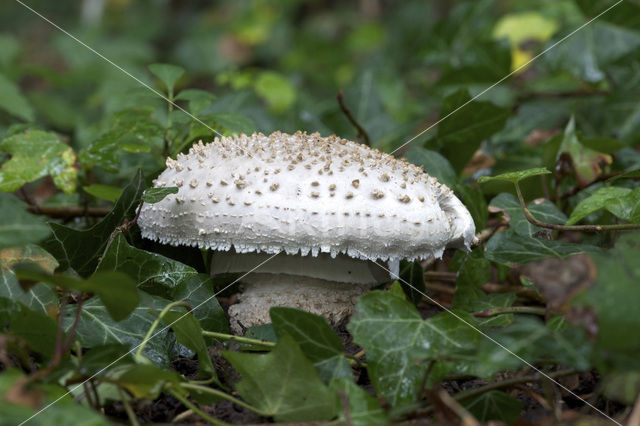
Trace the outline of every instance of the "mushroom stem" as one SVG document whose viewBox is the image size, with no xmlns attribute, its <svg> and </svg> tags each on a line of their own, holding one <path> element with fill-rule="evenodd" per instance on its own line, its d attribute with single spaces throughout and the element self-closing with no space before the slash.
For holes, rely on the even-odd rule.
<svg viewBox="0 0 640 426">
<path fill-rule="evenodd" d="M 239 297 L 240 302 L 229 308 L 230 323 L 232 332 L 241 336 L 246 328 L 270 322 L 269 311 L 271 307 L 282 306 L 295 308 L 323 316 L 328 319 L 330 323 L 335 325 L 353 313 L 358 297 L 365 293 L 371 286 L 364 284 L 343 283 L 314 278 L 282 274 L 252 273 L 243 280 L 245 290 Z"/>
</svg>

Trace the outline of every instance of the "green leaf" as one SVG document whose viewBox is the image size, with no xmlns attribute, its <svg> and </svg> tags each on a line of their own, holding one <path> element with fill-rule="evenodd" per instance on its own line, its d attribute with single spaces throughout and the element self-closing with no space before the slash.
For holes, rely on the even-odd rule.
<svg viewBox="0 0 640 426">
<path fill-rule="evenodd" d="M 134 153 L 148 151 L 152 148 L 160 146 L 166 130 L 153 118 L 154 108 L 150 107 L 135 107 L 118 111 L 112 115 L 107 129 L 96 139 L 91 142 L 85 149 L 81 150 L 79 156 L 82 164 L 86 167 L 98 166 L 110 173 L 118 173 L 122 167 L 122 157 L 125 152 Z"/>
<path fill-rule="evenodd" d="M 107 344 L 119 344 L 128 346 L 133 350 L 142 342 L 148 330 L 157 317 L 157 312 L 170 302 L 165 299 L 141 293 L 141 302 L 128 317 L 119 322 L 113 320 L 104 306 L 96 296 L 84 302 L 76 332 L 76 337 L 85 348 L 90 348 Z M 174 335 L 165 329 L 159 328 L 143 349 L 143 355 L 159 366 L 167 367 L 175 355 L 176 340 Z M 76 314 L 75 306 L 67 306 L 63 312 L 65 330 L 69 330 Z"/>
<path fill-rule="evenodd" d="M 163 322 L 172 329 L 175 334 L 177 339 L 181 344 L 195 352 L 198 358 L 198 362 L 199 372 L 203 374 L 217 379 L 216 372 L 208 352 L 202 333 L 202 329 L 197 319 L 190 313 L 178 311 L 169 311 L 162 318 Z"/>
<path fill-rule="evenodd" d="M 624 27 L 637 31 L 640 24 L 640 5 L 632 2 L 623 2 L 618 4 L 613 8 L 607 12 L 601 15 L 599 19 Z M 615 3 L 612 1 L 590 0 L 577 0 L 576 3 L 587 17 L 592 18 L 597 16 Z"/>
<path fill-rule="evenodd" d="M 619 238 L 614 248 L 607 252 L 591 255 L 597 268 L 597 275 L 596 284 L 583 292 L 573 303 L 577 305 L 590 306 L 595 310 L 598 320 L 598 329 L 597 342 L 598 346 L 607 350 L 621 355 L 625 353 L 635 356 L 640 350 L 640 317 L 636 314 L 638 302 L 640 298 L 640 265 L 637 260 L 640 255 L 640 246 L 637 232 L 629 232 Z"/>
<path fill-rule="evenodd" d="M 169 99 L 173 97 L 174 88 L 177 81 L 184 75 L 185 71 L 184 69 L 178 66 L 170 64 L 165 64 L 158 63 L 149 65 L 149 69 L 165 86 L 169 95 Z"/>
<path fill-rule="evenodd" d="M 523 264 L 547 258 L 556 258 L 563 259 L 575 254 L 584 253 L 597 252 L 598 248 L 592 245 L 575 243 L 537 238 L 521 235 L 516 233 L 512 230 L 508 230 L 499 233 L 490 239 L 485 248 L 485 254 L 486 258 L 494 262 L 501 263 L 506 265 Z"/>
<path fill-rule="evenodd" d="M 434 140 L 429 142 L 429 146 L 435 145 L 438 149 L 450 162 L 455 172 L 460 173 L 482 142 L 503 128 L 510 113 L 508 109 L 499 107 L 490 102 L 482 101 L 471 101 L 471 97 L 466 90 L 459 90 L 443 99 L 440 113 L 441 121 L 438 126 L 437 134 Z"/>
<path fill-rule="evenodd" d="M 477 182 L 482 183 L 492 181 L 504 181 L 508 182 L 517 183 L 521 180 L 534 176 L 548 174 L 552 173 L 545 168 L 532 168 L 527 170 L 512 172 L 505 173 L 495 176 L 484 176 L 479 178 Z"/>
<path fill-rule="evenodd" d="M 54 236 L 42 242 L 41 246 L 54 255 L 60 264 L 59 270 L 65 270 L 71 267 L 82 276 L 90 276 L 94 271 L 98 263 L 98 257 L 103 255 L 107 243 L 114 229 L 123 223 L 125 218 L 131 220 L 135 215 L 135 210 L 139 204 L 144 187 L 142 174 L 139 170 L 130 183 L 125 187 L 121 196 L 115 204 L 113 210 L 97 224 L 86 230 L 79 230 L 54 223 L 49 223 Z"/>
<path fill-rule="evenodd" d="M 7 396 L 24 383 L 25 377 L 21 372 L 12 369 L 4 370 L 0 378 L 0 418 L 4 424 L 13 425 L 24 423 L 33 416 L 32 420 L 27 423 L 42 426 L 54 426 L 68 424 L 80 426 L 111 426 L 112 424 L 107 418 L 88 407 L 77 403 L 67 389 L 54 384 L 33 384 L 23 396 L 27 400 L 31 398 L 40 404 L 35 408 L 28 405 L 12 402 Z M 46 412 L 41 413 L 42 407 L 47 407 Z"/>
<path fill-rule="evenodd" d="M 10 192 L 17 190 L 25 183 L 34 181 L 48 175 L 52 177 L 55 185 L 67 193 L 75 191 L 78 169 L 74 167 L 76 156 L 72 148 L 61 142 L 58 136 L 54 133 L 37 130 L 28 130 L 28 131 L 10 136 L 0 142 L 0 150 L 7 152 L 11 155 L 11 159 L 5 162 L 0 169 L 0 190 Z"/>
<path fill-rule="evenodd" d="M 254 84 L 254 89 L 257 95 L 265 100 L 271 109 L 276 112 L 284 112 L 292 107 L 296 100 L 296 91 L 287 78 L 278 73 L 271 71 L 263 71 L 258 76 Z"/>
<path fill-rule="evenodd" d="M 256 130 L 256 125 L 253 120 L 245 116 L 239 114 L 227 112 L 223 112 L 221 113 L 217 113 L 212 116 L 212 119 L 222 127 L 227 133 L 243 133 L 248 135 L 254 133 Z"/>
<path fill-rule="evenodd" d="M 462 259 L 454 265 L 453 261 L 450 267 L 457 267 L 458 270 L 458 274 L 456 278 L 456 286 L 473 286 L 478 287 L 488 282 L 491 276 L 491 265 L 484 256 L 484 251 L 482 247 L 478 247 L 469 253 L 457 252 L 455 256 Z"/>
<path fill-rule="evenodd" d="M 443 312 L 424 321 L 411 303 L 393 295 L 388 292 L 373 291 L 361 297 L 348 327 L 353 335 L 355 342 L 365 348 L 367 355 L 367 370 L 376 392 L 383 396 L 392 407 L 412 402 L 418 394 L 429 364 L 428 360 L 437 360 L 443 358 L 451 358 L 474 350 L 480 335 L 458 317 L 473 325 L 476 321 L 466 314 L 458 312 Z"/>
<path fill-rule="evenodd" d="M 461 400 L 460 403 L 477 419 L 481 422 L 487 422 L 491 420 L 497 420 L 507 424 L 511 424 L 517 420 L 523 409 L 522 401 L 502 391 L 492 390 L 479 395 Z"/>
<path fill-rule="evenodd" d="M 128 390 L 136 398 L 141 398 L 153 400 L 157 398 L 167 384 L 171 384 L 177 387 L 181 381 L 180 376 L 173 371 L 165 369 L 161 369 L 153 365 L 135 365 L 128 369 L 121 375 L 117 379 L 117 383 Z"/>
<path fill-rule="evenodd" d="M 352 379 L 343 378 L 331 381 L 331 387 L 344 394 L 348 403 L 348 422 L 347 420 L 346 407 L 342 407 L 342 410 L 339 415 L 339 420 L 346 423 L 344 424 L 363 425 L 389 424 L 389 418 L 385 410 L 381 407 L 380 403 L 377 399 L 362 388 L 355 384 Z"/>
<path fill-rule="evenodd" d="M 614 199 L 609 200 L 606 207 L 608 211 L 609 211 L 617 217 L 626 221 L 633 223 L 640 223 L 640 188 L 636 188 L 627 194 Z"/>
<path fill-rule="evenodd" d="M 400 266 L 400 279 L 399 281 L 406 296 L 410 300 L 416 305 L 423 299 L 423 295 L 426 294 L 426 286 L 424 280 L 424 272 L 422 267 L 418 261 L 409 262 L 402 259 Z"/>
<path fill-rule="evenodd" d="M 455 188 L 458 182 L 458 179 L 456 173 L 447 159 L 437 152 L 435 151 L 428 150 L 417 145 L 412 145 L 404 155 L 407 161 L 418 166 L 423 166 L 426 173 L 437 178 L 442 183 L 451 188 Z"/>
<path fill-rule="evenodd" d="M 537 318 L 530 315 L 516 315 L 512 324 L 506 327 L 486 331 L 492 339 L 485 338 L 481 339 L 476 346 L 473 359 L 467 372 L 485 378 L 491 378 L 496 372 L 519 369 L 525 365 L 521 359 L 531 364 L 542 361 L 570 366 L 578 370 L 589 369 L 592 356 L 592 347 L 583 329 L 578 327 L 569 327 L 560 332 L 554 332 L 547 327 Z M 500 342 L 501 347 L 494 342 Z"/>
<path fill-rule="evenodd" d="M 182 300 L 187 302 L 194 308 L 192 312 L 204 330 L 217 332 L 228 333 L 229 329 L 228 323 L 224 311 L 215 296 L 216 294 L 212 277 L 206 274 L 199 274 L 192 276 L 184 277 L 180 283 L 171 290 L 171 299 L 178 301 Z M 214 344 L 214 339 L 210 338 L 205 339 L 212 347 Z"/>
<path fill-rule="evenodd" d="M 589 215 L 602 209 L 606 209 L 610 202 L 614 201 L 615 199 L 622 198 L 631 192 L 632 189 L 620 187 L 605 187 L 599 189 L 589 196 L 579 202 L 572 212 L 566 223 L 568 225 L 573 225 Z"/>
<path fill-rule="evenodd" d="M 571 157 L 571 163 L 579 183 L 583 185 L 586 183 L 593 182 L 603 171 L 603 167 L 612 163 L 612 159 L 610 155 L 602 153 L 586 147 L 579 140 L 575 127 L 575 121 L 573 115 L 565 128 L 563 138 L 557 153 L 557 163 L 563 155 Z"/>
<path fill-rule="evenodd" d="M 161 255 L 132 247 L 127 242 L 122 233 L 118 233 L 103 256 L 101 261 L 96 271 L 117 271 L 126 274 L 134 280 L 140 288 L 152 294 L 166 295 L 182 281 L 196 275 L 196 270 L 189 266 Z"/>
<path fill-rule="evenodd" d="M 32 108 L 27 99 L 21 94 L 18 86 L 7 78 L 2 74 L 0 74 L 0 108 L 13 115 L 14 116 L 26 121 L 34 121 L 34 113 Z"/>
<path fill-rule="evenodd" d="M 26 341 L 32 350 L 49 358 L 53 356 L 55 349 L 57 333 L 57 324 L 53 319 L 44 313 L 34 311 L 19 303 L 10 319 L 10 333 Z"/>
<path fill-rule="evenodd" d="M 492 199 L 488 205 L 503 210 L 509 217 L 508 221 L 510 229 L 513 229 L 518 235 L 529 236 L 544 229 L 532 224 L 527 220 L 520 204 L 516 197 L 511 194 L 505 193 L 501 193 Z M 555 224 L 564 224 L 567 219 L 566 215 L 562 212 L 552 203 L 544 198 L 540 200 L 535 200 L 528 204 L 527 207 L 534 217 L 543 222 Z"/>
<path fill-rule="evenodd" d="M 287 307 L 275 307 L 270 309 L 270 315 L 275 333 L 279 340 L 285 335 L 291 336 L 299 346 L 306 357 L 313 362 L 322 380 L 327 383 L 334 379 L 344 377 L 353 377 L 350 365 L 344 356 L 342 342 L 324 317 Z"/>
<path fill-rule="evenodd" d="M 16 274 L 20 280 L 28 280 L 36 282 L 43 282 L 70 290 L 96 294 L 100 299 L 113 319 L 119 321 L 127 317 L 139 303 L 140 299 L 135 283 L 126 275 L 120 272 L 112 271 L 97 272 L 87 279 L 80 279 L 69 275 L 57 274 L 51 275 L 34 268 L 22 268 L 20 264 L 15 269 Z"/>
<path fill-rule="evenodd" d="M 26 205 L 16 197 L 11 194 L 0 192 L 0 211 L 2 211 L 2 223 L 0 226 L 0 249 L 21 246 L 31 243 L 36 243 L 47 237 L 51 232 L 46 223 L 36 216 L 30 214 L 25 211 Z"/>
<path fill-rule="evenodd" d="M 161 201 L 167 196 L 171 194 L 175 194 L 178 193 L 178 187 L 165 187 L 161 188 L 150 188 L 145 191 L 142 197 L 142 201 L 148 203 L 153 204 L 157 203 Z"/>
<path fill-rule="evenodd" d="M 94 184 L 83 187 L 84 191 L 96 197 L 109 201 L 114 202 L 120 197 L 122 193 L 122 189 L 114 186 L 99 184 Z"/>
<path fill-rule="evenodd" d="M 242 380 L 236 384 L 237 391 L 245 400 L 268 416 L 273 416 L 277 422 L 293 422 L 331 420 L 338 412 L 338 399 L 335 391 L 327 387 L 321 380 L 313 365 L 305 356 L 292 337 L 285 335 L 280 338 L 272 351 L 264 355 L 224 351 L 223 355 L 242 376 Z"/>
<path fill-rule="evenodd" d="M 623 404 L 632 405 L 637 399 L 640 392 L 640 371 L 630 371 L 627 370 L 608 374 L 603 378 L 602 387 L 603 392 L 607 397 L 623 403 Z"/>
<path fill-rule="evenodd" d="M 194 115 L 198 116 L 210 107 L 215 97 L 214 95 L 210 93 L 203 90 L 197 89 L 184 89 L 186 90 L 181 90 L 175 98 L 175 100 L 187 100 L 189 103 L 189 112 Z"/>
<path fill-rule="evenodd" d="M 28 245 L 22 248 L 6 249 L 0 251 L 0 296 L 14 302 L 20 302 L 34 311 L 47 314 L 58 305 L 58 296 L 54 288 L 43 283 L 38 283 L 34 285 L 27 291 L 22 288 L 14 272 L 10 268 L 15 264 L 28 262 L 36 264 L 45 271 L 52 273 L 58 265 L 54 258 L 44 250 L 37 246 L 33 245 Z"/>
</svg>

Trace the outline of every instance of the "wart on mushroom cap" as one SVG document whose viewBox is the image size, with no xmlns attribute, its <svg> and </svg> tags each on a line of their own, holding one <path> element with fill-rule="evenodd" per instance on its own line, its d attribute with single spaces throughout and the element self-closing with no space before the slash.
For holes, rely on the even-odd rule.
<svg viewBox="0 0 640 426">
<path fill-rule="evenodd" d="M 307 288 L 301 291 L 296 282 L 322 290 L 341 282 L 360 282 L 360 287 L 341 284 L 332 293 L 344 287 L 346 296 L 333 297 L 339 303 L 349 304 L 371 284 L 382 280 L 370 261 L 387 261 L 395 273 L 400 259 L 441 257 L 445 247 L 468 248 L 474 237 L 475 228 L 470 214 L 449 188 L 426 174 L 418 167 L 366 146 L 334 136 L 326 137 L 298 132 L 292 135 L 277 132 L 268 136 L 257 134 L 218 138 L 206 146 L 200 142 L 192 147 L 187 155 L 179 154 L 177 160 L 167 159 L 167 169 L 154 181 L 154 187 L 179 186 L 178 194 L 169 196 L 158 204 L 144 204 L 139 221 L 143 237 L 174 245 L 196 246 L 229 253 L 213 255 L 212 273 L 248 271 L 259 264 L 262 257 L 253 257 L 250 265 L 239 254 L 255 253 L 270 254 L 284 252 L 283 259 L 246 281 L 251 283 L 241 298 L 242 303 L 231 308 L 232 322 L 247 326 L 268 320 L 268 307 L 279 305 L 311 307 L 328 303 L 314 301 Z M 268 284 L 278 285 L 279 296 L 272 294 L 271 302 L 251 298 L 251 288 L 258 286 L 256 280 L 262 282 L 261 292 L 268 292 Z M 337 322 L 352 309 L 352 305 L 334 316 L 335 307 L 314 309 Z M 259 305 L 263 313 L 245 312 L 240 305 Z M 289 299 L 297 287 L 300 294 L 292 297 L 307 296 L 309 303 Z M 266 279 L 265 274 L 286 274 L 290 278 Z M 343 265 L 331 259 L 339 255 Z M 300 276 L 310 277 L 301 281 Z"/>
</svg>

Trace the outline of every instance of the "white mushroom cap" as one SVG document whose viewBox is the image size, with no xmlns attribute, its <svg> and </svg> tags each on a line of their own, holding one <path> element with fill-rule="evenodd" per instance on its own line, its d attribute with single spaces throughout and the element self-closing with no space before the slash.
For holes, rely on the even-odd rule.
<svg viewBox="0 0 640 426">
<path fill-rule="evenodd" d="M 180 191 L 156 204 L 145 204 L 138 221 L 143 237 L 174 245 L 184 245 L 226 251 L 233 247 L 237 253 L 262 252 L 266 253 L 309 254 L 328 253 L 333 257 L 340 253 L 362 260 L 385 260 L 393 264 L 402 259 L 441 257 L 445 247 L 469 247 L 474 237 L 475 227 L 469 212 L 451 190 L 413 165 L 363 145 L 333 136 L 326 137 L 298 132 L 292 135 L 277 132 L 268 136 L 257 134 L 218 138 L 205 146 L 201 142 L 193 146 L 187 155 L 179 154 L 177 160 L 167 159 L 167 168 L 154 182 L 154 187 L 177 186 Z"/>
</svg>

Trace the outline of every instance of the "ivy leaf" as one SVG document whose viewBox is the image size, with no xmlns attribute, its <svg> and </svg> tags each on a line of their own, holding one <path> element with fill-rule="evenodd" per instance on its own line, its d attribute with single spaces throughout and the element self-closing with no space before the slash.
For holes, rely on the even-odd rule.
<svg viewBox="0 0 640 426">
<path fill-rule="evenodd" d="M 96 271 L 118 271 L 126 274 L 134 280 L 140 288 L 150 293 L 165 296 L 182 281 L 197 274 L 196 270 L 189 266 L 161 255 L 132 247 L 127 242 L 122 233 L 118 233 L 107 250 L 98 266 Z"/>
<path fill-rule="evenodd" d="M 342 342 L 324 317 L 287 307 L 274 307 L 269 311 L 275 333 L 279 340 L 285 335 L 291 336 L 296 342 L 306 357 L 313 362 L 322 380 L 327 383 L 334 379 L 345 377 L 352 378 L 351 366 L 344 356 Z"/>
<path fill-rule="evenodd" d="M 523 406 L 520 400 L 501 391 L 492 390 L 473 397 L 462 399 L 460 402 L 475 418 L 482 422 L 487 422 L 491 420 L 497 420 L 507 424 L 511 424 L 517 420 L 523 410 Z"/>
<path fill-rule="evenodd" d="M 149 69 L 165 86 L 169 95 L 169 99 L 173 97 L 174 88 L 177 81 L 184 75 L 185 71 L 184 69 L 176 65 L 168 64 L 157 63 L 149 65 Z"/>
<path fill-rule="evenodd" d="M 612 156 L 602 153 L 586 147 L 580 141 L 576 132 L 574 117 L 571 117 L 565 129 L 563 138 L 558 151 L 558 161 L 561 156 L 567 155 L 571 158 L 571 162 L 577 179 L 581 185 L 585 185 L 595 180 L 603 171 L 603 167 L 612 163 Z"/>
<path fill-rule="evenodd" d="M 178 387 L 181 380 L 179 375 L 173 371 L 159 368 L 153 365 L 143 364 L 133 366 L 120 375 L 117 379 L 117 383 L 128 390 L 135 398 L 143 398 L 152 400 L 157 398 L 167 384 L 172 384 Z"/>
<path fill-rule="evenodd" d="M 112 233 L 116 227 L 122 224 L 125 218 L 132 219 L 135 214 L 135 210 L 139 203 L 144 188 L 144 184 L 141 171 L 138 171 L 130 183 L 124 188 L 121 196 L 115 204 L 113 210 L 97 224 L 86 230 L 78 230 L 51 222 L 50 226 L 54 235 L 40 244 L 60 262 L 59 270 L 65 270 L 71 267 L 79 274 L 86 277 L 93 273 L 98 263 L 98 257 L 102 255 Z"/>
<path fill-rule="evenodd" d="M 557 332 L 551 330 L 537 318 L 527 315 L 516 315 L 512 324 L 507 327 L 487 331 L 492 340 L 485 338 L 479 341 L 475 349 L 473 362 L 470 366 L 470 372 L 480 377 L 489 378 L 499 371 L 518 369 L 523 366 L 522 358 L 529 363 L 534 364 L 540 360 L 565 365 L 569 365 L 578 370 L 586 369 L 590 367 L 593 346 L 588 343 L 588 338 L 582 329 L 575 327 L 570 327 Z M 497 340 L 503 347 L 496 345 Z"/>
<path fill-rule="evenodd" d="M 280 338 L 272 351 L 264 355 L 224 351 L 223 355 L 242 376 L 242 380 L 235 385 L 238 393 L 250 404 L 256 407 L 267 416 L 273 416 L 277 422 L 296 422 L 330 420 L 338 413 L 338 399 L 335 391 L 327 387 L 321 380 L 312 363 L 304 355 L 302 351 L 291 336 L 285 335 Z"/>
<path fill-rule="evenodd" d="M 178 311 L 167 311 L 163 317 L 163 322 L 173 330 L 177 339 L 181 344 L 195 352 L 198 358 L 198 362 L 199 372 L 211 377 L 219 384 L 213 364 L 209 355 L 205 341 L 202 335 L 202 329 L 199 322 L 192 314 Z"/>
<path fill-rule="evenodd" d="M 71 147 L 61 142 L 55 133 L 38 130 L 28 130 L 28 131 L 10 136 L 0 142 L 0 150 L 4 151 L 11 155 L 11 159 L 5 162 L 0 169 L 0 190 L 10 192 L 17 190 L 26 183 L 34 181 L 48 175 L 52 177 L 56 186 L 67 193 L 75 192 L 78 169 L 73 165 L 76 161 L 76 155 Z"/>
<path fill-rule="evenodd" d="M 187 302 L 194 308 L 192 312 L 204 330 L 228 333 L 229 329 L 228 323 L 224 311 L 218 302 L 212 277 L 206 274 L 199 274 L 183 278 L 179 284 L 171 290 L 171 299 L 178 301 L 182 300 Z M 212 338 L 204 338 L 213 346 L 215 339 Z"/>
<path fill-rule="evenodd" d="M 0 296 L 14 302 L 20 302 L 36 312 L 49 313 L 51 308 L 57 307 L 58 301 L 58 296 L 54 288 L 43 283 L 38 283 L 31 287 L 29 291 L 24 291 L 19 282 L 14 272 L 10 269 L 14 264 L 29 262 L 37 265 L 48 273 L 53 273 L 58 264 L 51 255 L 39 247 L 34 245 L 29 245 L 22 248 L 17 248 L 0 250 Z"/>
<path fill-rule="evenodd" d="M 142 201 L 148 203 L 153 204 L 157 203 L 161 201 L 167 196 L 171 194 L 175 194 L 179 191 L 178 187 L 165 187 L 161 188 L 150 188 L 145 191 L 142 197 Z"/>
<path fill-rule="evenodd" d="M 0 74 L 0 109 L 2 109 L 16 117 L 29 122 L 34 120 L 34 113 L 32 108 L 28 101 L 21 93 L 17 85 L 8 79 L 2 74 Z"/>
<path fill-rule="evenodd" d="M 96 294 L 100 299 L 113 319 L 119 321 L 127 317 L 139 303 L 140 299 L 135 283 L 126 275 L 120 272 L 112 271 L 97 272 L 87 279 L 80 279 L 69 275 L 57 274 L 50 275 L 34 268 L 23 268 L 19 266 L 15 269 L 16 274 L 20 280 L 27 280 L 35 282 L 44 282 L 54 286 L 58 286 L 66 289 Z"/>
<path fill-rule="evenodd" d="M 407 161 L 418 166 L 423 166 L 426 173 L 437 178 L 439 182 L 440 182 L 451 188 L 455 188 L 458 182 L 458 179 L 455 171 L 447 159 L 440 154 L 438 152 L 426 149 L 416 145 L 412 145 L 404 155 L 406 157 Z"/>
<path fill-rule="evenodd" d="M 114 202 L 120 197 L 122 193 L 122 189 L 114 186 L 99 184 L 94 184 L 83 187 L 84 191 L 93 196 L 109 201 Z"/>
<path fill-rule="evenodd" d="M 622 198 L 630 193 L 632 189 L 620 187 L 605 187 L 597 190 L 588 197 L 580 201 L 574 209 L 566 223 L 568 225 L 573 225 L 589 215 L 602 209 L 606 209 L 609 204 L 615 199 Z"/>
<path fill-rule="evenodd" d="M 388 292 L 373 291 L 360 298 L 354 314 L 348 327 L 354 337 L 354 341 L 366 349 L 367 357 L 367 369 L 375 390 L 393 406 L 412 402 L 418 393 L 430 360 L 437 360 L 444 357 L 450 358 L 473 351 L 480 335 L 457 317 L 462 317 L 469 323 L 474 324 L 475 320 L 466 314 L 458 312 L 455 317 L 451 312 L 443 312 L 424 321 L 414 306 L 409 302 Z"/>
<path fill-rule="evenodd" d="M 44 313 L 35 311 L 30 309 L 21 303 L 19 303 L 10 319 L 10 333 L 26 341 L 32 350 L 50 359 L 54 354 L 57 336 L 57 324 L 53 319 Z"/>
<path fill-rule="evenodd" d="M 155 296 L 151 296 L 142 292 L 140 303 L 127 318 L 119 322 L 113 320 L 105 307 L 97 297 L 87 300 L 83 305 L 75 336 L 86 349 L 107 344 L 115 344 L 126 345 L 133 350 L 142 342 L 147 332 L 157 317 L 155 313 L 161 310 L 169 301 Z M 157 329 L 153 337 L 144 347 L 143 355 L 157 365 L 163 367 L 167 367 L 175 354 L 176 348 L 175 336 L 166 330 Z M 63 312 L 65 331 L 70 328 L 76 315 L 75 306 L 67 306 Z"/>
<path fill-rule="evenodd" d="M 511 194 L 505 193 L 501 193 L 492 199 L 489 204 L 492 207 L 500 209 L 506 213 L 510 219 L 508 220 L 509 226 L 515 233 L 525 236 L 530 236 L 543 229 L 532 224 L 527 220 L 520 204 L 516 197 Z M 566 215 L 561 211 L 552 203 L 545 199 L 533 201 L 526 206 L 534 217 L 543 222 L 555 224 L 564 224 L 567 219 Z"/>
<path fill-rule="evenodd" d="M 637 284 L 640 279 L 640 266 L 637 260 L 640 255 L 640 248 L 637 231 L 623 235 L 619 238 L 614 248 L 607 252 L 591 255 L 598 270 L 596 284 L 579 295 L 573 303 L 577 305 L 588 305 L 595 309 L 598 320 L 598 331 L 597 342 L 599 346 L 615 353 L 625 354 L 635 354 L 640 348 L 640 321 L 638 316 L 634 313 L 637 309 L 637 302 L 640 298 L 640 288 Z"/>
<path fill-rule="evenodd" d="M 109 128 L 80 152 L 79 156 L 82 164 L 86 167 L 98 166 L 110 173 L 117 173 L 122 167 L 121 157 L 125 152 L 134 153 L 149 151 L 151 147 L 158 146 L 164 135 L 165 130 L 153 117 L 154 108 L 148 107 L 136 107 L 119 111 L 113 114 Z"/>
<path fill-rule="evenodd" d="M 448 159 L 456 172 L 460 173 L 482 142 L 503 128 L 510 113 L 507 108 L 500 107 L 490 102 L 482 101 L 471 101 L 471 97 L 466 90 L 458 90 L 445 98 L 442 103 L 440 114 L 442 120 L 438 126 L 436 138 L 429 142 L 429 147 L 434 146 Z"/>
<path fill-rule="evenodd" d="M 2 211 L 2 225 L 0 228 L 0 249 L 22 246 L 31 243 L 36 243 L 47 237 L 51 232 L 46 223 L 36 216 L 30 214 L 25 211 L 26 205 L 12 194 L 0 192 L 0 211 Z"/>
<path fill-rule="evenodd" d="M 389 424 L 389 417 L 385 410 L 381 407 L 380 402 L 373 396 L 366 391 L 355 384 L 352 379 L 343 378 L 331 381 L 331 387 L 344 394 L 348 403 L 349 417 L 346 416 L 346 407 L 343 407 L 343 411 L 339 415 L 339 420 L 348 424 L 357 425 Z"/>
<path fill-rule="evenodd" d="M 402 259 L 400 266 L 400 279 L 399 281 L 406 296 L 416 305 L 422 300 L 424 294 L 426 294 L 426 287 L 424 279 L 424 272 L 422 267 L 418 261 L 409 262 Z"/>
<path fill-rule="evenodd" d="M 518 234 L 512 230 L 506 230 L 495 235 L 490 239 L 485 248 L 485 254 L 486 258 L 494 262 L 509 265 L 525 264 L 531 262 L 551 257 L 563 259 L 575 254 L 582 253 L 591 253 L 599 251 L 597 247 L 593 245 L 572 243 L 531 237 Z"/>
<path fill-rule="evenodd" d="M 5 369 L 0 380 L 0 394 L 4 396 L 0 401 L 0 417 L 4 424 L 18 425 L 33 417 L 30 423 L 46 426 L 51 426 L 61 424 L 68 424 L 98 426 L 109 426 L 113 424 L 102 415 L 84 405 L 77 403 L 67 389 L 55 384 L 35 384 L 29 387 L 28 391 L 22 394 L 23 400 L 15 402 L 8 396 L 24 383 L 25 377 L 22 373 L 14 369 Z M 39 416 L 41 409 L 46 406 L 48 407 L 43 416 Z M 35 406 L 30 406 L 28 402 L 36 402 Z"/>
<path fill-rule="evenodd" d="M 640 188 L 636 188 L 627 194 L 617 198 L 609 200 L 606 209 L 617 217 L 632 223 L 640 223 Z"/>
<path fill-rule="evenodd" d="M 534 176 L 548 174 L 552 173 L 545 168 L 532 168 L 527 170 L 504 173 L 496 176 L 484 176 L 479 178 L 477 182 L 482 183 L 493 181 L 504 181 L 508 182 L 517 183 L 521 180 Z"/>
</svg>

